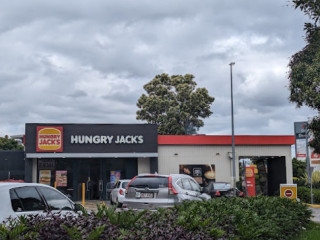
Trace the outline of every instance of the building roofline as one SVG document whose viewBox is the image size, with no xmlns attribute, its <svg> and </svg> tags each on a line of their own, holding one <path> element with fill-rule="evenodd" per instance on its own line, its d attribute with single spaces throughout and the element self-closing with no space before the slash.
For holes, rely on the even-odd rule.
<svg viewBox="0 0 320 240">
<path fill-rule="evenodd" d="M 158 145 L 232 145 L 232 136 L 230 135 L 171 135 L 158 135 Z M 235 145 L 295 145 L 295 135 L 235 135 Z"/>
</svg>

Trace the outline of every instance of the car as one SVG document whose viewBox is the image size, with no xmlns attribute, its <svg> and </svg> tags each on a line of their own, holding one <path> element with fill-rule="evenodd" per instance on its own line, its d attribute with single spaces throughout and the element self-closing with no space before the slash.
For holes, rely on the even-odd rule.
<svg viewBox="0 0 320 240">
<path fill-rule="evenodd" d="M 110 198 L 110 203 L 120 207 L 122 206 L 124 198 L 125 198 L 125 194 L 126 188 L 128 184 L 130 181 L 130 179 L 124 179 L 122 180 L 118 180 L 118 181 L 115 186 L 115 188 L 111 191 Z"/>
<path fill-rule="evenodd" d="M 61 212 L 62 214 L 69 213 L 73 214 L 78 211 L 80 211 L 81 206 L 75 203 L 59 191 L 52 187 L 47 185 L 36 183 L 28 183 L 6 182 L 0 182 L 0 194 L 1 198 L 0 213 L 0 223 L 1 223 L 10 217 L 15 218 L 22 215 L 37 215 L 35 214 L 44 215 L 50 212 L 54 213 L 57 212 Z"/>
<path fill-rule="evenodd" d="M 125 197 L 122 207 L 123 210 L 138 210 L 145 209 L 154 210 L 158 208 L 171 208 L 178 204 L 180 204 L 184 201 L 189 200 L 202 201 L 212 199 L 209 195 L 203 192 L 200 186 L 191 176 L 183 174 L 172 174 L 168 175 L 150 174 L 141 174 L 133 178 L 127 185 Z"/>
<path fill-rule="evenodd" d="M 234 191 L 236 191 L 236 196 L 241 197 L 245 196 L 244 195 L 244 193 L 238 189 L 236 188 L 231 188 L 231 184 L 227 182 L 210 182 L 207 188 L 208 189 L 208 193 L 212 198 L 221 197 L 233 197 L 234 195 Z"/>
</svg>

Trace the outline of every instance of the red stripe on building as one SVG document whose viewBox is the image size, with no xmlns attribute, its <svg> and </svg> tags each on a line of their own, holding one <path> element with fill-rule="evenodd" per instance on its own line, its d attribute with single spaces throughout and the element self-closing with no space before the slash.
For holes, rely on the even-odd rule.
<svg viewBox="0 0 320 240">
<path fill-rule="evenodd" d="M 158 135 L 158 144 L 161 145 L 232 145 L 232 136 L 228 135 L 213 136 L 211 135 Z M 261 135 L 257 136 L 251 135 L 236 135 L 235 138 L 235 145 L 291 145 L 295 144 L 295 137 L 290 135 Z"/>
</svg>

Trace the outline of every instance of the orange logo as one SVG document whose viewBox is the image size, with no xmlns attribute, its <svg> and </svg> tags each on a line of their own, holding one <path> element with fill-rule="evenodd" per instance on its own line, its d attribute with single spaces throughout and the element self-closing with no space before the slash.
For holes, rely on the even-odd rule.
<svg viewBox="0 0 320 240">
<path fill-rule="evenodd" d="M 37 127 L 37 146 L 36 148 L 37 152 L 63 152 L 63 127 Z"/>
<path fill-rule="evenodd" d="M 247 178 L 254 177 L 254 172 L 253 168 L 246 167 L 246 176 Z"/>
</svg>

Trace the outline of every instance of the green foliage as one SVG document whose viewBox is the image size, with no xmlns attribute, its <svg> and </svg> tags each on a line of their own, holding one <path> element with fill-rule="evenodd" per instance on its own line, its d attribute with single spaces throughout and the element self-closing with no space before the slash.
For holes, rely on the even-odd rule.
<svg viewBox="0 0 320 240">
<path fill-rule="evenodd" d="M 216 229 L 219 229 L 219 235 L 211 236 L 215 239 L 222 237 L 229 239 L 290 239 L 308 223 L 311 213 L 305 205 L 295 202 L 291 200 L 277 197 L 261 197 L 252 198 L 228 198 L 214 199 L 203 203 L 187 202 L 178 207 L 178 223 L 191 230 L 210 233 L 212 226 Z M 209 224 L 205 220 L 210 219 Z M 198 221 L 198 226 L 194 223 Z"/>
<path fill-rule="evenodd" d="M 28 229 L 27 228 L 24 223 L 22 223 L 18 221 L 14 221 L 11 219 L 9 219 L 9 221 L 8 226 L 4 225 L 5 224 L 0 224 L 0 239 L 7 240 L 13 240 L 18 239 L 18 235 L 19 236 L 24 232 Z"/>
<path fill-rule="evenodd" d="M 294 240 L 319 240 L 320 238 L 320 223 L 310 222 L 307 227 L 306 230 L 302 231 Z"/>
<path fill-rule="evenodd" d="M 316 189 L 320 189 L 320 171 L 314 171 L 311 176 L 312 186 L 312 187 Z M 299 186 L 305 186 L 310 187 L 309 184 L 310 186 L 308 179 L 308 174 L 305 172 L 301 178 L 300 176 L 299 181 L 295 181 L 300 184 L 297 185 Z"/>
<path fill-rule="evenodd" d="M 320 15 L 320 1 L 300 0 L 293 0 L 293 5 L 298 8 L 311 18 L 315 23 L 305 23 L 306 39 L 307 44 L 303 49 L 292 56 L 289 65 L 290 69 L 289 74 L 289 78 L 290 82 L 289 86 L 290 92 L 290 101 L 296 103 L 298 108 L 305 105 L 320 112 L 320 34 L 320 29 L 318 22 Z M 313 120 L 309 127 L 309 128 L 313 133 L 315 139 L 309 143 L 315 150 L 315 152 L 320 153 L 320 120 L 318 115 Z"/>
<path fill-rule="evenodd" d="M 113 208 L 109 209 L 105 206 L 100 206 L 97 212 L 91 212 L 86 216 L 81 214 L 76 217 L 72 215 L 68 216 L 53 215 L 45 216 L 30 216 L 26 219 L 0 226 L 1 239 L 93 239 L 116 239 L 120 240 L 129 239 L 142 239 L 146 240 L 161 239 L 187 239 L 219 240 L 226 239 L 234 240 L 247 239 L 259 239 L 263 240 L 292 239 L 308 225 L 311 216 L 311 212 L 306 205 L 288 199 L 276 197 L 266 197 L 238 198 L 220 198 L 202 202 L 198 201 L 188 201 L 172 209 L 160 209 L 156 212 L 145 211 L 141 212 L 126 211 L 118 212 Z M 40 226 L 35 230 L 36 225 Z"/>
<path fill-rule="evenodd" d="M 140 219 L 145 213 L 147 210 L 136 213 L 132 211 L 124 211 L 118 212 L 116 211 L 116 207 L 109 207 L 109 208 L 105 205 L 98 205 L 98 210 L 96 213 L 92 213 L 98 218 L 102 218 L 104 217 L 108 218 L 111 223 L 123 228 L 135 227 L 138 223 Z"/>
<path fill-rule="evenodd" d="M 302 187 L 298 187 L 297 191 L 298 195 L 298 199 L 299 198 L 301 202 L 307 203 L 311 203 L 311 192 L 310 188 L 305 186 L 300 186 Z M 313 203 L 316 204 L 320 204 L 320 189 L 314 189 L 314 188 L 312 189 L 313 195 Z"/>
<path fill-rule="evenodd" d="M 24 150 L 24 147 L 15 140 L 13 139 L 9 139 L 7 135 L 4 138 L 0 137 L 0 150 Z"/>
<path fill-rule="evenodd" d="M 311 0 L 313 1 L 307 0 L 294 0 L 292 1 L 294 4 L 295 8 L 300 8 L 300 10 L 304 12 L 307 15 L 313 20 L 314 20 L 314 24 L 317 24 L 318 21 L 320 16 L 320 6 L 319 1 L 317 1 Z"/>
<path fill-rule="evenodd" d="M 158 125 L 158 133 L 164 135 L 181 135 L 194 134 L 198 129 L 204 125 L 203 121 L 199 118 L 208 118 L 212 113 L 210 107 L 214 100 L 214 98 L 210 96 L 205 88 L 196 88 L 197 83 L 193 80 L 194 76 L 190 74 L 183 75 L 176 75 L 170 76 L 166 74 L 156 75 L 152 81 L 144 85 L 144 90 L 148 93 L 142 95 L 138 100 L 137 105 L 140 110 L 137 111 L 137 120 L 145 120 L 149 123 L 156 124 Z"/>
<path fill-rule="evenodd" d="M 70 239 L 74 240 L 81 239 L 83 234 L 82 233 L 81 229 L 79 229 L 75 226 L 67 227 L 64 223 L 62 226 L 67 233 Z"/>
<path fill-rule="evenodd" d="M 292 159 L 293 176 L 294 177 L 299 178 L 304 177 L 304 175 L 306 171 L 306 161 L 302 161 L 295 158 Z"/>
<path fill-rule="evenodd" d="M 313 147 L 315 152 L 320 153 L 320 117 L 315 117 L 309 125 L 309 129 L 311 130 L 313 134 L 313 138 L 309 143 L 311 147 Z M 319 87 L 320 89 L 320 86 Z"/>
</svg>

